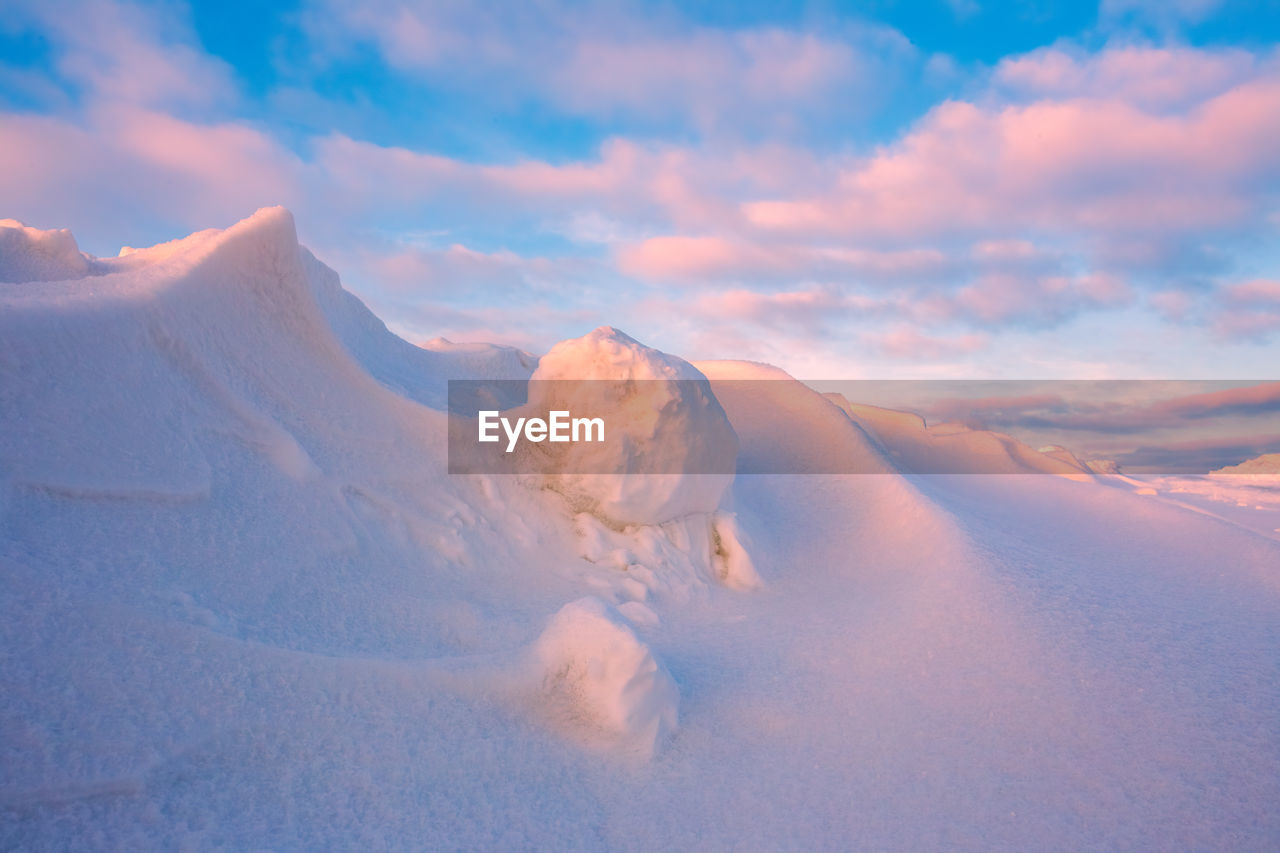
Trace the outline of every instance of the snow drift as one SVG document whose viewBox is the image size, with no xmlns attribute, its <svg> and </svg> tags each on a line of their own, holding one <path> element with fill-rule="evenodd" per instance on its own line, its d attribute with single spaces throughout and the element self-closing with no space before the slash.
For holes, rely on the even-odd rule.
<svg viewBox="0 0 1280 853">
<path fill-rule="evenodd" d="M 272 208 L 231 227 L 104 259 L 83 257 L 69 236 L 6 227 L 0 269 L 27 282 L 0 284 L 0 649 L 0 848 L 551 849 L 992 849 L 1270 849 L 1279 833 L 1280 553 L 1274 503 L 1207 512 L 1158 491 L 1052 477 L 903 477 L 913 454 L 961 472 L 988 449 L 1015 470 L 1075 471 L 1070 460 L 917 425 L 900 413 L 859 413 L 766 366 L 724 361 L 696 365 L 737 438 L 739 469 L 801 470 L 846 455 L 877 476 L 750 476 L 648 502 L 642 523 L 621 524 L 510 477 L 447 475 L 445 381 L 470 376 L 527 380 L 548 361 L 503 348 L 435 343 L 417 348 L 393 335 L 297 240 L 291 215 Z M 683 372 L 685 364 L 608 331 L 561 349 L 546 371 L 571 376 L 568 350 Z M 770 405 L 734 396 L 739 378 L 763 385 Z M 724 429 L 707 399 L 705 427 Z M 652 753 L 639 767 L 617 756 Z"/>
<path fill-rule="evenodd" d="M 565 605 L 552 619 L 534 646 L 534 672 L 541 676 L 541 688 L 567 725 L 597 730 L 608 739 L 620 741 L 626 748 L 646 757 L 675 730 L 678 718 L 679 691 L 673 679 L 619 612 L 597 598 L 591 596 Z"/>
<path fill-rule="evenodd" d="M 1065 448 L 1058 446 L 1035 449 L 1005 434 L 987 430 L 975 430 L 961 424 L 947 423 L 927 425 L 920 415 L 851 402 L 838 394 L 827 394 L 828 398 L 875 438 L 897 465 L 906 471 L 923 474 L 1005 474 L 1046 473 L 1073 476 L 1088 475 L 1093 471 Z"/>
<path fill-rule="evenodd" d="M 31 282 L 81 278 L 95 270 L 88 257 L 81 253 L 71 232 L 65 229 L 53 230 L 42 230 L 29 227 L 14 219 L 0 219 L 0 282 Z"/>
</svg>

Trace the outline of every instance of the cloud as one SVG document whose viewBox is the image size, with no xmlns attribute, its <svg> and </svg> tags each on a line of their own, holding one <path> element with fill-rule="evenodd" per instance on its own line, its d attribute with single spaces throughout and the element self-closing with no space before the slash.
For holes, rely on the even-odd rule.
<svg viewBox="0 0 1280 853">
<path fill-rule="evenodd" d="M 1053 325 L 1084 310 L 1112 307 L 1128 303 L 1132 296 L 1124 280 L 1107 274 L 1095 273 L 1080 275 L 1023 275 L 1000 272 L 983 274 L 974 282 L 963 287 L 954 295 L 935 301 L 939 312 L 945 316 L 958 317 L 989 326 L 996 326 L 1014 321 L 1034 325 Z"/>
<path fill-rule="evenodd" d="M 1280 281 L 1272 279 L 1257 279 L 1230 285 L 1223 289 L 1221 302 L 1212 319 L 1212 329 L 1219 339 L 1234 340 L 1242 339 L 1265 340 L 1280 329 Z"/>
<path fill-rule="evenodd" d="M 543 220 L 593 213 L 632 223 L 643 222 L 702 226 L 733 215 L 733 205 L 720 197 L 716 182 L 728 177 L 723 168 L 700 172 L 693 161 L 696 155 L 684 149 L 617 138 L 605 141 L 594 158 L 561 163 L 530 159 L 507 163 L 471 162 L 430 153 L 357 141 L 336 133 L 315 142 L 315 162 L 340 200 L 359 209 L 404 212 L 446 208 L 453 217 L 494 216 L 506 221 L 519 217 Z"/>
<path fill-rule="evenodd" d="M 974 73 L 942 61 L 960 98 L 940 103 L 876 148 L 863 145 L 856 117 L 905 64 L 924 61 L 892 31 L 844 25 L 826 30 L 698 27 L 668 9 L 639 17 L 632 7 L 492 7 L 469 3 L 323 3 L 304 6 L 311 42 L 331 68 L 368 61 L 371 45 L 399 85 L 446 111 L 448 98 L 476 97 L 483 111 L 533 112 L 567 133 L 605 141 L 544 154 L 524 136 L 482 149 L 501 152 L 482 157 L 395 133 L 324 130 L 311 137 L 286 123 L 235 117 L 261 114 L 224 64 L 203 52 L 183 9 L 131 3 L 86 4 L 62 18 L 24 1 L 21 26 L 41 29 L 51 46 L 56 114 L 0 114 L 2 214 L 124 243 L 233 221 L 262 205 L 284 203 L 296 209 L 300 230 L 391 323 L 421 336 L 482 332 L 510 340 L 536 321 L 554 338 L 587 316 L 633 319 L 674 349 L 715 339 L 779 358 L 802 351 L 809 363 L 956 358 L 984 350 L 1011 329 L 1062 327 L 1085 314 L 1131 306 L 1221 340 L 1263 341 L 1280 327 L 1280 310 L 1266 266 L 1248 265 L 1258 281 L 1235 284 L 1240 245 L 1272 234 L 1280 180 L 1280 84 L 1275 53 L 1114 44 L 1094 53 L 1065 44 L 1008 59 L 962 86 L 956 75 Z M 825 127 L 852 136 L 836 144 L 806 133 Z M 281 84 L 307 90 L 306 74 L 285 74 Z M 434 232 L 415 245 L 405 232 Z"/>
<path fill-rule="evenodd" d="M 1181 46 L 1120 45 L 1093 54 L 1067 46 L 1047 47 L 999 61 L 993 74 L 996 85 L 1010 94 L 1034 100 L 1083 98 L 1117 100 L 1154 112 L 1183 111 L 1275 68 L 1275 54 L 1261 57 L 1243 49 L 1207 50 Z"/>
<path fill-rule="evenodd" d="M 235 83 L 229 66 L 203 51 L 183 7 L 169 4 L 107 0 L 74 0 L 68 3 L 49 3 L 38 0 L 20 0 L 6 6 L 9 28 L 38 30 L 52 47 L 56 69 L 67 82 L 79 88 L 93 99 L 162 108 L 205 108 L 230 104 L 235 98 Z"/>
<path fill-rule="evenodd" d="M 1022 393 L 1000 396 L 990 396 L 943 398 L 929 406 L 927 410 L 930 420 L 963 423 L 979 429 L 992 424 L 1007 425 L 1031 413 L 1062 412 L 1068 403 L 1061 393 Z M 1013 386 L 1020 390 L 1033 390 L 1038 386 L 1033 383 L 1017 383 Z M 942 386 L 939 391 L 946 394 L 947 386 Z M 1043 383 L 1050 388 L 1053 383 Z"/>
<path fill-rule="evenodd" d="M 1166 414 L 1185 419 L 1217 418 L 1232 415 L 1265 415 L 1280 414 L 1280 382 L 1271 382 L 1243 387 L 1204 392 L 1163 401 L 1152 406 L 1151 411 L 1158 414 Z"/>
<path fill-rule="evenodd" d="M 383 292 L 423 299 L 464 300 L 476 303 L 508 299 L 521 292 L 530 300 L 571 280 L 581 280 L 588 266 L 579 260 L 572 259 L 522 256 L 509 250 L 484 252 L 456 243 L 438 248 L 395 246 L 383 247 L 367 242 L 356 248 L 336 247 L 324 252 L 324 256 L 351 278 L 359 279 Z"/>
<path fill-rule="evenodd" d="M 988 336 L 983 334 L 965 334 L 950 336 L 928 335 L 908 326 L 903 326 L 884 334 L 867 336 L 867 340 L 879 349 L 886 356 L 896 359 L 918 361 L 931 361 L 948 359 L 977 352 L 985 348 L 989 340 Z"/>
<path fill-rule="evenodd" d="M 1280 306 L 1280 280 L 1270 279 L 1257 279 L 1231 285 L 1223 289 L 1227 301 L 1233 305 L 1260 307 L 1271 307 Z"/>
<path fill-rule="evenodd" d="M 804 289 L 764 293 L 738 289 L 703 295 L 695 299 L 690 307 L 692 313 L 706 321 L 729 324 L 746 323 L 762 328 L 798 333 L 811 338 L 827 337 L 831 334 L 833 326 L 850 317 L 867 318 L 900 312 L 903 306 L 895 299 L 847 293 L 834 286 L 816 286 Z"/>
<path fill-rule="evenodd" d="M 1200 474 L 1235 464 L 1264 454 L 1280 452 L 1280 436 L 1273 434 L 1250 434 L 1185 440 L 1162 445 L 1142 445 L 1133 449 L 1113 454 L 1116 461 L 1127 471 L 1167 474 Z"/>
<path fill-rule="evenodd" d="M 704 131 L 783 130 L 802 115 L 812 122 L 839 99 L 841 113 L 848 114 L 878 100 L 881 84 L 902 64 L 915 62 L 916 50 L 892 28 L 852 23 L 822 34 L 777 27 L 717 28 L 694 25 L 672 11 L 626 3 L 592 6 L 555 2 L 501 8 L 461 2 L 383 2 L 379 0 L 320 0 L 306 5 L 302 17 L 311 45 L 310 53 L 322 62 L 340 62 L 357 53 L 361 45 L 372 45 L 387 64 L 399 72 L 431 83 L 447 76 L 453 85 L 486 92 L 499 85 L 508 99 L 535 99 L 570 114 L 637 119 L 686 119 Z"/>
<path fill-rule="evenodd" d="M 886 282 L 919 280 L 947 273 L 954 265 L 942 252 L 928 248 L 884 251 L 865 249 L 755 244 L 725 237 L 668 235 L 620 247 L 617 256 L 618 268 L 626 274 L 646 279 L 685 282 L 724 281 L 794 281 L 853 280 Z"/>
<path fill-rule="evenodd" d="M 199 124 L 178 119 L 166 113 L 130 106 L 103 106 L 92 109 L 82 123 L 47 116 L 0 114 L 0 147 L 7 155 L 0 160 L 0 195 L 10 212 L 27 222 L 73 227 L 99 237 L 114 236 L 123 241 L 131 240 L 129 218 L 149 223 L 160 219 L 170 228 L 197 228 L 236 221 L 261 206 L 297 204 L 303 167 L 298 159 L 264 133 L 236 123 Z"/>
<path fill-rule="evenodd" d="M 1008 430 L 1052 430 L 1103 435 L 1139 435 L 1161 430 L 1176 430 L 1200 437 L 1226 423 L 1249 422 L 1257 430 L 1259 419 L 1277 429 L 1275 437 L 1280 440 L 1280 381 L 1240 386 L 1231 383 L 1206 381 L 1192 383 L 1152 380 L 1079 383 L 1056 381 L 1021 381 L 1005 383 L 1011 392 L 995 396 L 964 396 L 964 385 L 938 390 L 956 395 L 930 404 L 924 411 L 932 419 L 957 420 L 972 427 Z M 1186 394 L 1187 387 L 1210 389 Z"/>
<path fill-rule="evenodd" d="M 1224 5 L 1224 0 L 1101 0 L 1100 17 L 1105 21 L 1113 22 L 1120 19 L 1128 19 L 1167 28 L 1186 23 L 1198 23 L 1207 19 Z"/>
<path fill-rule="evenodd" d="M 1280 149 L 1273 144 L 1280 132 L 1280 81 L 1279 77 L 1255 80 L 1236 86 L 1182 115 L 1156 115 L 1119 100 L 1080 98 L 995 107 L 952 101 L 935 108 L 902 140 L 838 173 L 831 192 L 810 198 L 762 199 L 743 204 L 744 218 L 761 231 L 910 239 L 946 234 L 977 235 L 1035 230 L 1061 235 L 1178 233 L 1258 222 L 1280 174 Z"/>
</svg>

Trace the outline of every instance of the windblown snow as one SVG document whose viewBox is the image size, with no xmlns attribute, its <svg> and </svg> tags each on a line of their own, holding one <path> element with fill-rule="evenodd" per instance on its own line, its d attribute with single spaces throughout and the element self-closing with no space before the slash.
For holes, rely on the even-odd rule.
<svg viewBox="0 0 1280 853">
<path fill-rule="evenodd" d="M 774 368 L 743 362 L 686 363 L 605 326 L 537 358 L 510 348 L 434 341 L 418 348 L 395 336 L 298 241 L 289 212 L 266 209 L 232 227 L 103 260 L 82 255 L 70 234 L 0 221 L 0 677 L 0 847 L 7 849 L 1275 849 L 1280 829 L 1280 502 L 1249 504 L 1250 519 L 1188 502 L 1176 484 L 1097 475 L 1060 447 L 1038 452 L 997 434 L 926 426 L 914 416 L 823 397 Z M 655 453 L 736 452 L 739 463 L 856 457 L 870 474 L 649 479 L 639 458 L 632 479 L 548 490 L 514 477 L 446 474 L 445 384 L 449 378 L 616 377 L 697 379 L 700 395 L 663 402 L 647 436 Z M 772 380 L 765 408 L 734 397 L 738 379 Z M 965 476 L 994 466 L 1015 476 Z"/>
</svg>

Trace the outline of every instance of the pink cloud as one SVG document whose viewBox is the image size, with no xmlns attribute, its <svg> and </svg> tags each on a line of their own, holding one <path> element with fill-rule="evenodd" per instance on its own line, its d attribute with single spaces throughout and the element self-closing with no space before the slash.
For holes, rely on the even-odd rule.
<svg viewBox="0 0 1280 853">
<path fill-rule="evenodd" d="M 1226 341 L 1255 340 L 1261 341 L 1268 338 L 1274 333 L 1280 331 L 1280 311 L 1256 312 L 1234 311 L 1223 311 L 1216 316 L 1212 327 L 1215 334 L 1219 339 Z"/>
<path fill-rule="evenodd" d="M 1081 310 L 1113 307 L 1127 303 L 1131 297 L 1130 289 L 1123 279 L 1103 273 L 1092 273 L 1081 275 L 1037 275 L 1027 276 L 1002 271 L 980 275 L 977 280 L 960 288 L 954 296 L 940 295 L 928 303 L 938 315 L 950 318 L 965 318 L 985 324 L 998 324 L 1013 321 L 1028 321 L 1038 324 L 1051 324 Z"/>
<path fill-rule="evenodd" d="M 1224 292 L 1228 301 L 1241 304 L 1265 305 L 1270 304 L 1280 306 L 1280 280 L 1268 279 L 1257 279 L 1228 286 Z"/>
<path fill-rule="evenodd" d="M 695 313 L 819 335 L 864 315 L 920 323 L 878 337 L 885 355 L 970 346 L 982 336 L 929 336 L 939 324 L 1057 323 L 1079 311 L 1129 304 L 1131 287 L 1093 247 L 1102 242 L 1130 249 L 1190 244 L 1186 236 L 1251 225 L 1272 200 L 1280 168 L 1280 83 L 1273 58 L 1181 48 L 1111 48 L 1092 58 L 1057 48 L 1001 64 L 995 91 L 937 106 L 898 140 L 862 156 L 818 153 L 783 144 L 749 145 L 719 137 L 683 145 L 616 137 L 579 161 L 473 162 L 333 135 L 310 140 L 311 161 L 302 161 L 280 141 L 245 123 L 182 120 L 152 104 L 214 104 L 234 89 L 216 61 L 203 56 L 180 23 L 138 21 L 121 5 L 124 27 L 105 27 L 101 43 L 76 49 L 81 64 L 63 68 L 90 95 L 76 120 L 13 114 L 0 117 L 0 144 L 13 155 L 0 165 L 0 192 L 9 206 L 3 213 L 51 226 L 116 221 L 125 210 L 196 227 L 232 220 L 261 205 L 283 203 L 324 210 L 329 245 L 353 245 L 389 222 L 432 220 L 425 227 L 512 227 L 535 234 L 563 221 L 608 223 L 603 241 L 613 252 L 592 268 L 606 278 L 617 271 L 652 284 L 756 285 L 788 288 L 769 295 L 739 289 L 668 300 Z M 842 41 L 801 33 L 644 29 L 624 43 L 594 20 L 579 31 L 568 17 L 556 23 L 570 49 L 534 84 L 582 110 L 700 111 L 708 123 L 747 103 L 773 104 L 819 96 L 867 71 L 862 54 Z M 506 73 L 540 57 L 546 45 L 523 48 L 511 23 L 489 21 L 474 31 L 454 24 L 495 15 L 467 4 L 444 5 L 448 28 L 390 4 L 348 8 L 357 25 L 382 28 L 400 63 L 445 68 L 470 50 Z M 372 253 L 359 261 L 359 273 L 398 288 L 526 287 L 532 282 L 567 282 L 576 293 L 582 281 L 559 260 L 477 252 L 448 237 L 443 248 Z M 1262 279 L 1226 288 L 1218 315 L 1183 310 L 1224 337 L 1262 337 L 1280 327 L 1274 281 Z M 892 298 L 851 292 L 854 285 L 894 285 Z M 88 37 L 59 25 L 68 46 Z"/>
<path fill-rule="evenodd" d="M 874 101 L 879 90 L 875 84 L 916 54 L 909 42 L 894 30 L 867 24 L 844 27 L 838 37 L 771 27 L 732 29 L 693 26 L 672 10 L 639 9 L 623 5 L 591 6 L 554 2 L 528 8 L 504 7 L 500 13 L 480 4 L 449 2 L 410 4 L 372 0 L 318 0 L 307 5 L 304 17 L 316 57 L 349 55 L 358 44 L 372 44 L 393 68 L 422 77 L 449 72 L 457 83 L 503 86 L 511 98 L 534 96 L 552 102 L 561 110 L 586 114 L 689 118 L 704 129 L 772 127 L 800 111 L 829 108 L 830 97 L 840 95 L 851 107 Z"/>
<path fill-rule="evenodd" d="M 697 280 L 711 278 L 732 278 L 745 274 L 753 276 L 775 274 L 791 265 L 778 252 L 718 237 L 666 236 L 649 239 L 637 245 L 624 246 L 618 253 L 618 266 L 624 273 L 647 279 Z"/>
<path fill-rule="evenodd" d="M 1161 315 L 1172 322 L 1182 322 L 1188 319 L 1194 303 L 1194 297 L 1185 291 L 1177 290 L 1166 290 L 1152 294 L 1148 299 L 1148 303 Z"/>
<path fill-rule="evenodd" d="M 646 221 L 689 227 L 720 225 L 736 216 L 736 201 L 725 196 L 743 176 L 737 170 L 715 162 L 707 153 L 662 145 L 643 145 L 624 138 L 605 141 L 595 158 L 562 164 L 531 160 L 494 164 L 474 163 L 401 148 L 385 147 L 334 134 L 316 143 L 316 164 L 343 203 L 387 209 L 389 205 L 417 207 L 447 202 L 460 209 L 509 216 L 516 213 L 545 217 L 602 213 L 634 223 Z"/>
<path fill-rule="evenodd" d="M 27 221 L 80 227 L 91 223 L 98 234 L 116 232 L 123 213 L 135 210 L 193 228 L 233 221 L 262 206 L 295 203 L 301 195 L 302 162 L 268 136 L 237 123 L 197 124 L 143 108 L 116 105 L 93 108 L 84 125 L 58 118 L 26 115 L 0 115 L 0 146 L 8 155 L 0 161 L 0 195 L 9 211 Z"/>
<path fill-rule="evenodd" d="M 931 249 L 885 251 L 828 247 L 759 245 L 725 237 L 672 235 L 659 237 L 621 247 L 617 257 L 618 267 L 624 273 L 645 279 L 694 282 L 714 280 L 838 279 L 903 280 L 939 274 L 947 270 L 948 260 L 942 252 Z"/>
<path fill-rule="evenodd" d="M 1004 59 L 996 67 L 994 78 L 997 84 L 1013 92 L 1037 98 L 1069 99 L 1082 97 L 1118 100 L 1156 111 L 1188 107 L 1258 76 L 1263 60 L 1244 50 L 1203 50 L 1186 47 L 1164 47 L 1120 45 L 1093 55 L 1063 47 L 1043 48 L 1030 53 Z"/>
<path fill-rule="evenodd" d="M 862 295 L 846 294 L 835 288 L 823 286 L 801 290 L 763 293 L 744 290 L 729 290 L 700 297 L 694 302 L 693 311 L 705 317 L 748 321 L 763 326 L 776 326 L 783 325 L 802 328 L 815 334 L 827 322 L 852 313 L 868 316 L 899 309 L 893 299 L 879 299 Z"/>
<path fill-rule="evenodd" d="M 1280 281 L 1269 279 L 1257 279 L 1230 285 L 1223 289 L 1221 303 L 1212 318 L 1211 327 L 1217 338 L 1225 340 L 1250 340 L 1261 341 L 1280 331 Z"/>
<path fill-rule="evenodd" d="M 599 35 L 576 43 L 564 64 L 553 66 L 548 84 L 558 102 L 583 111 L 597 112 L 623 109 L 643 113 L 690 113 L 704 125 L 713 125 L 725 110 L 739 112 L 749 104 L 774 106 L 818 98 L 831 92 L 840 81 L 855 81 L 861 68 L 858 57 L 848 45 L 811 36 L 772 29 L 737 32 L 702 30 L 687 35 L 633 39 Z"/>
<path fill-rule="evenodd" d="M 1075 97 L 1021 105 L 989 106 L 953 101 L 937 106 L 902 140 L 840 170 L 832 191 L 807 198 L 766 198 L 743 203 L 743 216 L 755 227 L 771 232 L 913 239 L 939 234 L 979 234 L 1031 228 L 1061 234 L 1088 232 L 1136 234 L 1218 228 L 1258 218 L 1265 196 L 1261 188 L 1280 178 L 1280 77 L 1264 76 L 1234 86 L 1181 115 L 1156 114 L 1116 98 Z"/>
<path fill-rule="evenodd" d="M 236 92 L 229 66 L 203 51 L 183 7 L 154 6 L 111 0 L 74 0 L 57 4 L 31 0 L 19 0 L 5 9 L 11 24 L 35 26 L 51 46 L 59 72 L 67 79 L 88 90 L 95 99 L 148 106 L 214 106 L 231 102 Z"/>
<path fill-rule="evenodd" d="M 1280 382 L 1268 382 L 1259 384 L 1183 396 L 1164 401 L 1153 406 L 1154 412 L 1182 417 L 1220 417 L 1226 414 L 1264 412 L 1268 413 L 1280 410 Z"/>
<path fill-rule="evenodd" d="M 986 347 L 988 340 L 987 335 L 970 333 L 951 336 L 929 335 L 910 327 L 903 326 L 883 335 L 872 335 L 867 338 L 886 356 L 897 359 L 923 361 L 945 359 L 976 352 Z"/>
</svg>

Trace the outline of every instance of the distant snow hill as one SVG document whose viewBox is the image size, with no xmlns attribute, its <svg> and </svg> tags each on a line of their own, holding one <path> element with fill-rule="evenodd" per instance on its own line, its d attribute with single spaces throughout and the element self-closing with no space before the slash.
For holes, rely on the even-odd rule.
<svg viewBox="0 0 1280 853">
<path fill-rule="evenodd" d="M 1236 474 L 1265 474 L 1280 475 L 1280 452 L 1262 455 L 1233 466 L 1227 466 L 1210 472 L 1215 475 Z"/>
<path fill-rule="evenodd" d="M 1271 849 L 1280 833 L 1280 672 L 1280 542 L 1259 519 L 1280 506 L 1255 499 L 1229 513 L 1196 510 L 1121 477 L 1096 477 L 1069 453 L 820 395 L 776 368 L 740 361 L 685 362 L 604 325 L 539 357 L 504 346 L 400 340 L 298 242 L 290 213 L 274 207 L 230 227 L 103 259 L 82 255 L 70 233 L 0 222 L 0 849 Z M 831 458 L 855 458 L 866 475 L 651 475 L 579 480 L 447 474 L 445 394 L 448 378 L 569 378 L 617 377 L 617 410 L 652 412 L 639 437 L 672 458 L 707 444 L 765 470 L 818 470 Z M 646 398 L 635 378 L 706 382 L 705 395 Z M 767 406 L 739 397 L 740 379 L 766 382 Z M 986 470 L 1066 476 L 970 477 Z"/>
</svg>

